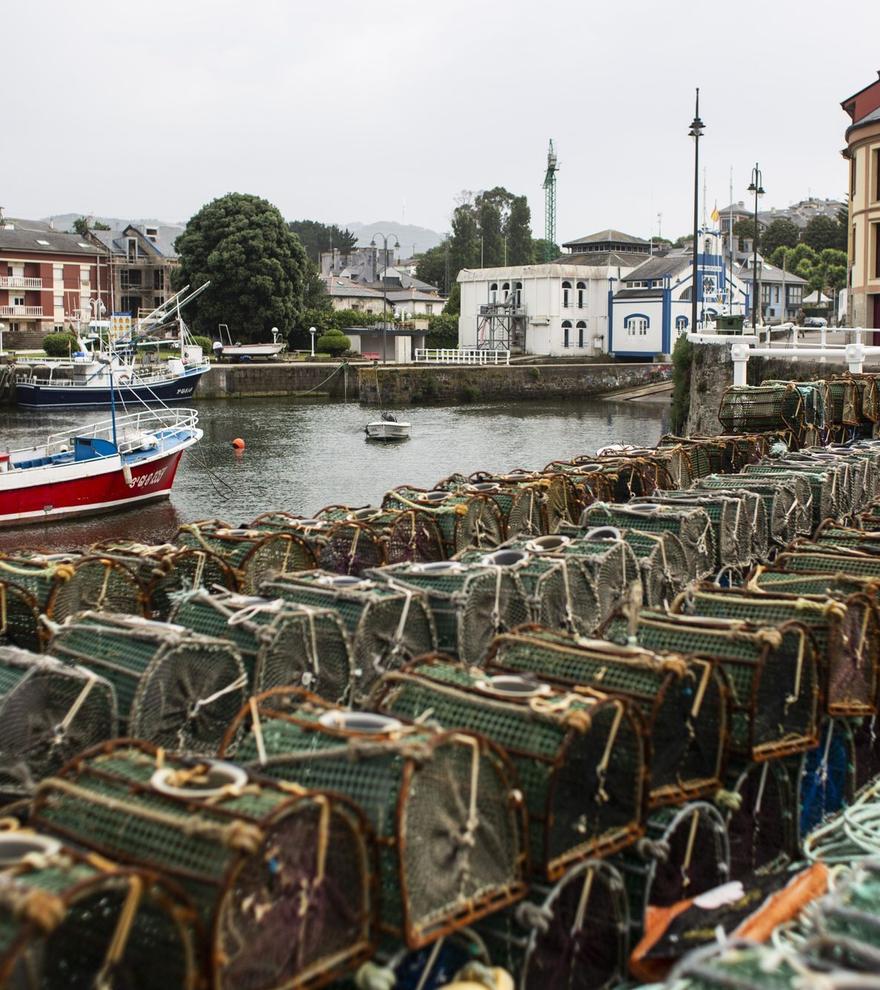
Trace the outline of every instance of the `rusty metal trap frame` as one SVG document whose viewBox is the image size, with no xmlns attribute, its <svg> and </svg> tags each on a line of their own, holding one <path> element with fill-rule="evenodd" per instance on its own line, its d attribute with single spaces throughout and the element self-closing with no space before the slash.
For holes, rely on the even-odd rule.
<svg viewBox="0 0 880 990">
<path fill-rule="evenodd" d="M 841 571 L 822 573 L 791 572 L 776 566 L 761 566 L 755 568 L 747 580 L 745 586 L 748 590 L 774 594 L 781 593 L 802 596 L 820 596 L 844 600 L 853 594 L 862 592 L 875 601 L 880 597 L 880 572 L 876 578 L 854 577 Z"/>
<path fill-rule="evenodd" d="M 841 524 L 838 519 L 824 519 L 809 542 L 815 545 L 829 548 L 832 553 L 843 548 L 880 556 L 880 532 L 866 530 Z M 794 543 L 791 549 L 798 549 L 799 543 Z"/>
<path fill-rule="evenodd" d="M 418 660 L 403 671 L 383 676 L 372 695 L 375 708 L 382 713 L 412 721 L 430 721 L 445 728 L 479 732 L 505 749 L 516 769 L 528 812 L 531 867 L 536 875 L 553 882 L 572 864 L 593 856 L 610 854 L 638 838 L 642 832 L 646 791 L 645 728 L 637 710 L 625 699 L 595 692 L 575 694 L 518 675 L 482 673 L 441 655 Z"/>
<path fill-rule="evenodd" d="M 86 612 L 72 618 L 55 630 L 51 646 L 52 653 L 64 662 L 77 664 L 107 679 L 114 687 L 122 729 L 129 734 L 183 752 L 213 754 L 227 726 L 247 697 L 248 678 L 239 651 L 229 640 L 200 635 L 182 626 L 135 617 Z"/>
<path fill-rule="evenodd" d="M 376 833 L 379 853 L 380 929 L 385 934 L 401 937 L 410 948 L 422 947 L 524 897 L 526 890 L 527 862 L 525 814 L 515 788 L 515 773 L 503 751 L 483 737 L 459 731 L 444 732 L 365 712 L 343 711 L 299 690 L 281 689 L 253 698 L 231 726 L 226 740 L 234 744 L 235 759 L 257 775 L 345 795 L 360 808 Z"/>
<path fill-rule="evenodd" d="M 697 478 L 713 473 L 729 471 L 733 469 L 727 450 L 727 445 L 722 438 L 710 437 L 683 437 L 670 434 L 662 435 L 658 443 L 658 448 L 678 447 L 688 462 L 688 474 L 691 480 L 687 486 L 682 484 L 677 478 L 675 488 L 689 487 Z"/>
<path fill-rule="evenodd" d="M 679 538 L 687 556 L 691 578 L 701 578 L 715 572 L 716 564 L 715 535 L 711 519 L 703 507 L 679 506 L 637 501 L 626 504 L 595 503 L 585 509 L 581 519 L 581 526 L 609 526 L 631 529 L 651 533 L 671 532 Z"/>
<path fill-rule="evenodd" d="M 92 545 L 88 551 L 91 556 L 107 557 L 126 566 L 140 583 L 147 600 L 149 617 L 166 620 L 172 608 L 172 596 L 181 591 L 189 591 L 200 587 L 211 588 L 219 587 L 232 591 L 238 590 L 238 582 L 229 564 L 217 554 L 207 550 L 188 547 L 177 547 L 171 544 L 147 545 L 131 540 L 106 540 Z M 118 608 L 114 611 L 126 611 Z"/>
<path fill-rule="evenodd" d="M 117 735 L 117 715 L 115 694 L 109 682 L 82 667 L 65 664 L 53 657 L 31 653 L 12 646 L 0 646 L 0 799 L 30 796 L 36 782 L 59 769 L 68 759 L 84 749 Z"/>
<path fill-rule="evenodd" d="M 245 593 L 255 593 L 260 583 L 271 571 L 302 570 L 317 566 L 315 555 L 307 540 L 295 533 L 235 528 L 224 522 L 215 519 L 195 522 L 181 526 L 174 537 L 176 544 L 217 553 L 233 569 L 241 591 Z"/>
<path fill-rule="evenodd" d="M 494 639 L 485 667 L 491 674 L 509 673 L 544 680 L 569 690 L 592 689 L 627 698 L 641 712 L 646 726 L 650 806 L 678 803 L 715 792 L 720 787 L 727 736 L 727 689 L 725 681 L 712 660 L 658 655 L 641 648 L 566 636 L 536 627 L 524 627 Z"/>
<path fill-rule="evenodd" d="M 844 575 L 848 577 L 869 580 L 880 580 L 880 557 L 851 548 L 813 543 L 799 543 L 792 544 L 791 549 L 780 552 L 774 560 L 774 566 L 789 573 Z"/>
<path fill-rule="evenodd" d="M 710 456 L 712 465 L 712 473 L 739 473 L 745 464 L 755 462 L 767 454 L 772 443 L 781 438 L 781 434 L 770 432 L 704 435 L 697 435 L 687 440 L 692 443 L 706 444 L 706 449 Z"/>
<path fill-rule="evenodd" d="M 704 511 L 712 523 L 715 551 L 714 570 L 726 567 L 742 567 L 750 565 L 754 556 L 752 525 L 759 499 L 753 499 L 749 505 L 744 493 L 706 492 L 699 493 L 692 491 L 659 491 L 647 498 L 634 500 L 636 505 L 645 502 L 651 504 L 698 508 Z"/>
<path fill-rule="evenodd" d="M 745 476 L 779 476 L 794 481 L 803 478 L 809 486 L 809 533 L 826 518 L 844 518 L 851 513 L 851 503 L 845 466 L 839 466 L 820 464 L 812 460 L 803 461 L 788 457 L 770 461 L 764 461 L 746 466 L 744 470 Z"/>
<path fill-rule="evenodd" d="M 346 523 L 357 523 L 368 528 L 374 539 L 381 545 L 384 556 L 382 563 L 426 562 L 444 559 L 446 555 L 443 539 L 434 517 L 427 511 L 412 509 L 401 509 L 370 507 L 353 508 L 348 506 L 330 505 L 318 511 L 317 517 L 339 525 Z M 347 531 L 341 530 L 337 533 L 334 529 L 333 541 L 342 542 Z M 344 544 L 340 547 L 343 553 L 350 554 Z"/>
<path fill-rule="evenodd" d="M 809 496 L 809 484 L 801 478 L 801 486 L 797 486 L 791 479 L 774 476 L 738 475 L 710 475 L 699 480 L 692 489 L 697 492 L 725 492 L 738 493 L 742 491 L 758 494 L 763 500 L 770 542 L 782 545 L 788 544 L 799 535 L 806 535 L 811 530 L 809 507 L 802 499 Z"/>
<path fill-rule="evenodd" d="M 482 551 L 465 551 L 454 558 L 468 564 L 483 564 L 508 568 L 520 585 L 529 607 L 529 620 L 550 628 L 586 633 L 594 630 L 599 620 L 599 597 L 595 584 L 590 576 L 574 557 L 566 557 L 547 552 L 542 548 L 562 546 L 567 542 L 567 538 L 549 534 L 529 540 L 520 539 L 510 541 L 488 555 Z"/>
<path fill-rule="evenodd" d="M 400 486 L 385 493 L 382 503 L 383 509 L 416 510 L 428 513 L 435 521 L 442 537 L 445 556 L 449 557 L 469 547 L 494 548 L 505 540 L 506 531 L 503 515 L 497 503 L 491 496 L 476 492 L 461 493 L 441 490 L 429 490 L 405 486 Z"/>
<path fill-rule="evenodd" d="M 685 591 L 672 606 L 672 611 L 699 616 L 746 620 L 761 626 L 775 626 L 788 621 L 798 622 L 808 628 L 815 644 L 820 678 L 822 709 L 830 715 L 861 716 L 875 711 L 880 657 L 880 623 L 875 603 L 867 596 L 859 592 L 849 596 L 845 600 L 734 588 L 722 589 L 709 584 Z"/>
<path fill-rule="evenodd" d="M 807 413 L 804 394 L 793 383 L 778 383 L 759 386 L 739 385 L 729 386 L 722 395 L 717 418 L 727 433 L 753 433 L 774 431 L 787 432 L 796 438 L 801 436 Z"/>
<path fill-rule="evenodd" d="M 731 752 L 749 760 L 761 761 L 803 751 L 817 745 L 819 674 L 814 642 L 807 627 L 798 622 L 785 622 L 771 628 L 737 619 L 709 619 L 701 616 L 673 615 L 658 611 L 641 610 L 634 625 L 630 619 L 616 618 L 604 628 L 603 635 L 614 643 L 627 644 L 634 639 L 639 646 L 658 653 L 691 654 L 715 660 L 726 674 L 730 690 L 728 746 Z"/>
<path fill-rule="evenodd" d="M 155 873 L 182 888 L 194 904 L 205 935 L 203 950 L 212 989 L 223 990 L 319 987 L 345 974 L 371 955 L 373 843 L 368 826 L 358 809 L 341 797 L 255 779 L 233 764 L 168 756 L 162 750 L 137 740 L 118 740 L 86 752 L 40 785 L 33 812 L 34 826 L 106 857 Z"/>
<path fill-rule="evenodd" d="M 796 802 L 791 777 L 782 760 L 768 760 L 760 763 L 740 763 L 737 770 L 731 774 L 731 790 L 725 793 L 722 807 L 726 808 L 726 820 L 731 859 L 731 878 L 738 879 L 756 872 L 775 872 L 783 868 L 797 856 Z"/>
<path fill-rule="evenodd" d="M 545 487 L 536 481 L 508 483 L 478 474 L 482 480 L 472 481 L 462 475 L 454 475 L 440 481 L 435 486 L 434 490 L 464 494 L 475 492 L 491 498 L 499 508 L 504 522 L 504 531 L 507 538 L 522 536 L 539 536 L 550 532 L 549 516 L 547 511 Z"/>
<path fill-rule="evenodd" d="M 200 634 L 231 641 L 239 650 L 248 678 L 248 695 L 282 686 L 302 686 L 332 701 L 343 704 L 350 703 L 355 678 L 346 631 L 338 615 L 333 610 L 295 604 L 278 597 L 265 598 L 228 592 L 210 594 L 203 588 L 178 597 L 170 621 Z"/>
<path fill-rule="evenodd" d="M 434 619 L 438 649 L 472 664 L 481 664 L 492 636 L 528 621 L 530 614 L 526 593 L 510 568 L 495 565 L 467 564 L 453 560 L 432 563 L 392 565 L 370 572 L 368 578 L 402 591 L 417 593 L 424 597 Z"/>
<path fill-rule="evenodd" d="M 874 423 L 880 420 L 880 393 L 878 389 L 876 376 L 871 374 L 849 372 L 844 375 L 833 376 L 830 382 L 832 390 L 838 382 L 852 383 L 856 391 L 854 399 L 854 415 L 857 423 Z"/>
<path fill-rule="evenodd" d="M 351 659 L 351 700 L 361 703 L 377 678 L 386 671 L 396 669 L 413 658 L 437 649 L 437 636 L 432 613 L 424 594 L 415 590 L 397 587 L 368 579 L 329 574 L 323 570 L 278 575 L 263 584 L 262 593 L 313 611 L 329 612 L 338 617 L 348 636 Z M 331 702 L 337 696 L 304 684 L 315 693 Z M 323 661 L 320 647 L 316 659 Z"/>
<path fill-rule="evenodd" d="M 0 830 L 0 985 L 7 988 L 43 987 L 52 990 L 79 987 L 137 986 L 143 990 L 192 989 L 200 982 L 193 938 L 193 910 L 180 897 L 173 897 L 154 876 L 65 848 L 59 840 L 27 829 Z"/>
<path fill-rule="evenodd" d="M 644 926 L 646 912 L 651 907 L 669 907 L 678 902 L 695 897 L 726 882 L 730 875 L 730 852 L 726 827 L 722 815 L 713 805 L 703 801 L 693 801 L 681 807 L 669 807 L 657 810 L 647 817 L 645 835 L 635 844 L 614 857 L 613 862 L 622 875 L 628 892 L 632 944 L 639 937 Z"/>
<path fill-rule="evenodd" d="M 629 954 L 629 909 L 624 880 L 608 860 L 592 859 L 572 866 L 555 885 L 532 884 L 527 900 L 488 918 L 478 926 L 478 932 L 489 948 L 494 959 L 509 972 L 518 974 L 517 987 L 521 990 L 547 990 L 559 987 L 568 990 L 611 990 L 625 979 Z"/>
</svg>

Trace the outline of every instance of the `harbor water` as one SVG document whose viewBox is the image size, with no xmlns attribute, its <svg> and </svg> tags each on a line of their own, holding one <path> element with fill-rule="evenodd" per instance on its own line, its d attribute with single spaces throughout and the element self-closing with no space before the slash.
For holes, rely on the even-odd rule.
<svg viewBox="0 0 880 990">
<path fill-rule="evenodd" d="M 365 441 L 364 425 L 378 413 L 355 404 L 307 402 L 272 398 L 229 402 L 209 401 L 199 404 L 203 441 L 184 455 L 170 500 L 80 521 L 62 521 L 0 532 L 0 551 L 78 549 L 102 539 L 127 538 L 149 543 L 168 541 L 181 523 L 213 517 L 238 525 L 267 510 L 282 510 L 308 516 L 327 504 L 343 502 L 355 506 L 377 504 L 386 490 L 403 483 L 427 487 L 453 472 L 506 471 L 519 467 L 539 469 L 552 460 L 586 454 L 612 442 L 652 447 L 668 428 L 669 402 L 577 401 L 527 402 L 449 407 L 416 407 L 399 411 L 399 417 L 413 423 L 409 441 L 387 444 Z M 14 449 L 44 441 L 46 434 L 103 418 L 102 412 L 34 412 L 11 407 L 1 413 L 2 446 Z M 247 446 L 241 452 L 232 449 L 232 440 L 241 437 Z"/>
</svg>

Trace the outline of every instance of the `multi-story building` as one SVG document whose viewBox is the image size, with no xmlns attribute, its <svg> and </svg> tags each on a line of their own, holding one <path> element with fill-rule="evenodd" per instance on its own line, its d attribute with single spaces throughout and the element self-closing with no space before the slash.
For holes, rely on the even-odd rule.
<svg viewBox="0 0 880 990">
<path fill-rule="evenodd" d="M 383 313 L 383 297 L 381 292 L 371 287 L 358 283 L 350 278 L 331 275 L 324 278 L 324 282 L 331 306 L 335 310 L 352 310 L 379 314 Z M 386 308 L 390 310 L 392 306 L 388 301 Z"/>
<path fill-rule="evenodd" d="M 110 269 L 106 253 L 79 235 L 56 231 L 50 223 L 2 217 L 0 212 L 0 321 L 8 331 L 3 344 L 8 348 L 39 347 L 41 336 L 54 330 L 61 330 L 73 323 L 106 316 L 111 312 Z"/>
<path fill-rule="evenodd" d="M 322 276 L 336 275 L 369 284 L 379 281 L 382 271 L 394 264 L 394 248 L 368 246 L 358 247 L 346 252 L 336 249 L 320 253 L 320 271 Z"/>
<path fill-rule="evenodd" d="M 880 329 L 880 72 L 878 79 L 842 102 L 842 106 L 852 121 L 846 132 L 847 148 L 842 152 L 849 161 L 850 173 L 848 258 L 849 262 L 848 319 L 851 325 Z"/>
</svg>

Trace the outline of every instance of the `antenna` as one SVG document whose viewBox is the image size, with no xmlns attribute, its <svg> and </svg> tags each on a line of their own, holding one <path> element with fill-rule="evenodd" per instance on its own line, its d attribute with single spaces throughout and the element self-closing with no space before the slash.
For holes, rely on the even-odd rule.
<svg viewBox="0 0 880 990">
<path fill-rule="evenodd" d="M 543 183 L 545 194 L 545 262 L 552 262 L 553 246 L 556 241 L 556 174 L 559 168 L 552 138 L 549 143 L 549 148 L 547 158 L 547 166 Z"/>
</svg>

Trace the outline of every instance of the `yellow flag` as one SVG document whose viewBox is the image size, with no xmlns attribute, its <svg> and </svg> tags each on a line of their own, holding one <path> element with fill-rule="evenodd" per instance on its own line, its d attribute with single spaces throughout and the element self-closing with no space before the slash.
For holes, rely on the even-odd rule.
<svg viewBox="0 0 880 990">
<path fill-rule="evenodd" d="M 712 222 L 716 222 L 721 218 L 717 206 L 717 201 L 711 215 Z"/>
</svg>

